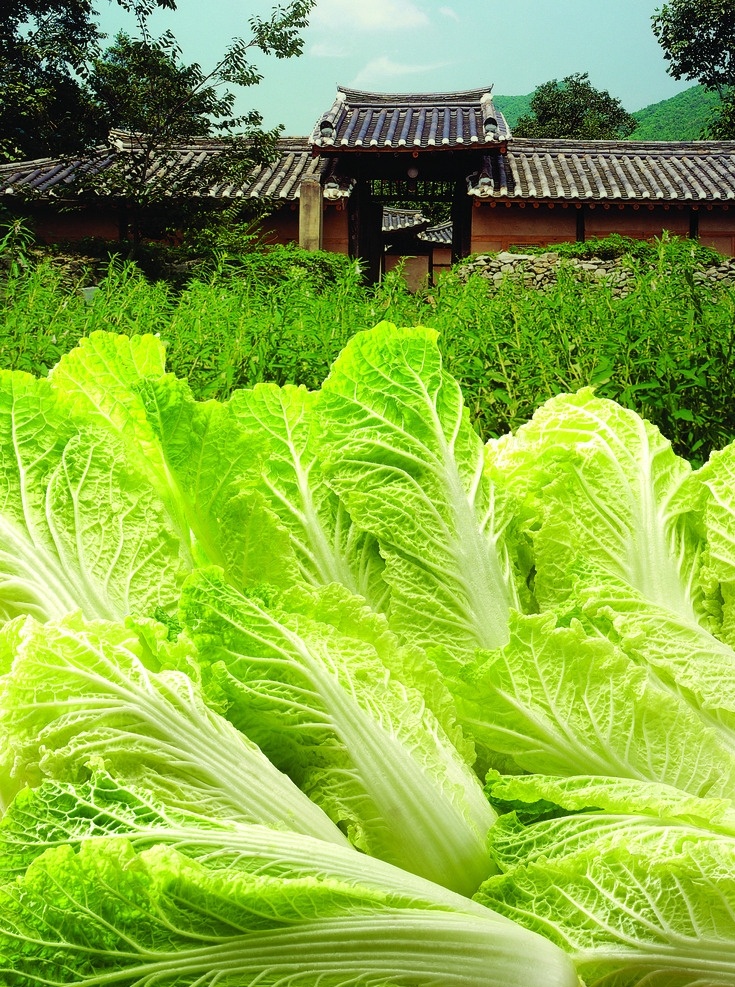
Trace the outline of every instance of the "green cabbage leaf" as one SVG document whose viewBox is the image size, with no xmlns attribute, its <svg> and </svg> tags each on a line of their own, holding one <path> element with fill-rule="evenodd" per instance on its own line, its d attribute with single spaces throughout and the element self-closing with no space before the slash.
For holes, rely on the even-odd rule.
<svg viewBox="0 0 735 987">
<path fill-rule="evenodd" d="M 75 420 L 71 406 L 51 388 L 48 381 L 19 372 L 0 371 L 0 619 L 7 620 L 24 612 L 43 620 L 81 609 L 88 618 L 123 619 L 129 615 L 151 615 L 156 608 L 173 611 L 186 568 L 177 532 L 136 461 L 128 456 L 123 439 L 102 428 Z"/>
<path fill-rule="evenodd" d="M 628 987 L 644 983 L 655 985 L 727 985 L 735 973 L 735 918 L 732 907 L 735 890 L 735 813 L 730 800 L 681 798 L 675 789 L 665 786 L 586 777 L 566 780 L 531 776 L 498 780 L 490 785 L 494 797 L 528 804 L 531 822 L 524 826 L 518 810 L 502 816 L 493 832 L 492 852 L 502 874 L 488 879 L 475 898 L 545 936 L 569 952 L 584 983 L 593 987 L 611 984 Z M 573 810 L 571 815 L 548 812 L 557 797 L 562 808 Z"/>
<path fill-rule="evenodd" d="M 376 880 L 333 876 L 326 860 L 320 878 L 294 870 L 284 875 L 234 868 L 212 868 L 163 844 L 137 851 L 127 840 L 111 838 L 74 847 L 67 845 L 44 851 L 17 881 L 0 886 L 0 977 L 8 987 L 73 984 L 91 987 L 166 984 L 175 987 L 239 987 L 243 984 L 317 983 L 339 987 L 369 983 L 428 987 L 438 981 L 465 987 L 486 985 L 489 973 L 499 987 L 577 987 L 577 975 L 564 952 L 540 936 L 472 904 L 453 909 Z M 369 873 L 367 864 L 357 864 L 357 875 Z"/>
<path fill-rule="evenodd" d="M 87 621 L 76 613 L 59 620 L 40 624 L 31 617 L 15 619 L 0 630 L 0 750 L 7 803 L 14 790 L 40 784 L 46 777 L 77 782 L 87 777 L 91 764 L 100 759 L 117 778 L 140 781 L 154 792 L 160 791 L 172 806 L 206 805 L 208 814 L 284 828 L 342 843 L 344 839 L 325 814 L 219 713 L 207 706 L 197 683 L 183 672 L 171 670 L 152 671 L 147 665 L 164 659 L 149 647 L 165 650 L 164 628 L 158 625 L 142 640 L 136 629 L 105 621 Z"/>
<path fill-rule="evenodd" d="M 505 648 L 496 652 L 477 652 L 475 665 L 458 666 L 457 662 L 440 662 L 455 697 L 459 720 L 480 751 L 483 763 L 492 764 L 500 754 L 516 770 L 563 776 L 592 774 L 667 784 L 694 795 L 731 795 L 735 788 L 735 751 L 730 730 L 702 710 L 691 698 L 673 689 L 667 677 L 636 661 L 614 641 L 590 630 L 578 619 L 564 625 L 551 611 L 535 615 L 514 615 L 510 622 L 511 636 Z"/>
<path fill-rule="evenodd" d="M 356 524 L 376 538 L 385 564 L 384 578 L 390 589 L 390 624 L 402 638 L 426 648 L 445 647 L 461 660 L 469 658 L 478 647 L 495 648 L 507 643 L 510 610 L 521 607 L 524 594 L 520 553 L 515 550 L 512 499 L 488 478 L 482 442 L 471 426 L 458 384 L 443 369 L 435 331 L 426 328 L 402 329 L 385 322 L 369 331 L 357 333 L 342 351 L 320 391 L 319 408 L 322 421 L 321 454 L 327 479 Z"/>
<path fill-rule="evenodd" d="M 197 659 L 213 697 L 224 696 L 228 717 L 346 831 L 355 847 L 469 895 L 489 872 L 485 837 L 496 816 L 484 798 L 481 785 L 460 754 L 463 740 L 455 724 L 448 721 L 446 730 L 411 681 L 413 650 L 407 654 L 379 616 L 337 584 L 310 598 L 299 611 L 245 596 L 228 585 L 218 570 L 200 570 L 187 581 L 182 597 L 181 622 L 197 647 Z M 341 603 L 343 625 L 337 627 L 334 615 Z M 320 620 L 320 600 L 324 600 L 324 620 Z M 414 665 L 421 675 L 426 662 Z"/>
</svg>

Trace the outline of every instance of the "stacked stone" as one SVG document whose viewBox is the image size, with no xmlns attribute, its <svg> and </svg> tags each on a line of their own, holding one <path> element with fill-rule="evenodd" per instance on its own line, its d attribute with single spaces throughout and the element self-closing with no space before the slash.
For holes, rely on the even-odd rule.
<svg viewBox="0 0 735 987">
<path fill-rule="evenodd" d="M 505 277 L 510 277 L 527 287 L 541 290 L 557 281 L 558 272 L 561 266 L 586 281 L 604 283 L 610 286 L 614 296 L 621 297 L 628 292 L 635 277 L 635 272 L 623 258 L 610 259 L 594 258 L 585 259 L 563 258 L 552 250 L 541 254 L 504 253 L 477 255 L 460 266 L 460 276 L 466 279 L 472 274 L 480 274 L 497 286 Z M 718 265 L 705 268 L 695 273 L 695 279 L 703 283 L 709 280 L 724 287 L 735 285 L 735 258 L 728 258 Z"/>
</svg>

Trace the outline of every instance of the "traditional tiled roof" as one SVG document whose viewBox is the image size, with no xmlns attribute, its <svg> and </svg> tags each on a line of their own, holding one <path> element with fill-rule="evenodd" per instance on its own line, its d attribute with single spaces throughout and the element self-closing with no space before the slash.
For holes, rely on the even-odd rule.
<svg viewBox="0 0 735 987">
<path fill-rule="evenodd" d="M 339 87 L 333 107 L 318 120 L 311 138 L 314 147 L 322 151 L 333 149 L 412 150 L 416 148 L 442 149 L 462 146 L 491 147 L 507 141 L 511 135 L 504 117 L 494 106 L 490 88 L 443 94 L 385 94 L 365 92 Z"/>
<path fill-rule="evenodd" d="M 382 214 L 382 233 L 390 233 L 408 230 L 415 232 L 425 229 L 430 221 L 422 214 L 420 209 L 404 209 L 388 207 L 384 207 Z"/>
<path fill-rule="evenodd" d="M 710 202 L 735 200 L 735 141 L 668 142 L 528 140 L 517 138 L 504 154 L 486 149 L 483 168 L 469 176 L 466 183 L 470 196 L 497 200 Z M 273 162 L 253 168 L 245 180 L 235 184 L 213 184 L 199 194 L 218 199 L 270 197 L 281 201 L 298 198 L 300 181 L 311 178 L 320 181 L 325 199 L 349 197 L 355 181 L 343 172 L 339 153 L 313 154 L 309 138 L 284 138 L 278 142 L 279 157 Z M 79 175 L 91 175 L 103 180 L 106 173 L 128 161 L 133 137 L 118 131 L 111 133 L 111 145 L 94 151 L 84 159 L 45 159 L 0 165 L 0 193 L 67 199 L 77 196 Z M 224 143 L 203 137 L 180 143 L 152 162 L 151 173 L 158 182 L 175 190 L 176 178 L 219 154 Z"/>
<path fill-rule="evenodd" d="M 448 246 L 452 246 L 453 234 L 453 225 L 451 219 L 444 222 L 430 227 L 418 234 L 418 239 L 438 245 Z"/>
<path fill-rule="evenodd" d="M 303 179 L 314 178 L 323 184 L 325 197 L 334 199 L 349 196 L 354 180 L 340 174 L 337 161 L 330 158 L 320 159 L 312 156 L 310 144 L 305 138 L 284 138 L 277 143 L 279 157 L 272 162 L 253 168 L 246 180 L 235 184 L 216 183 L 200 194 L 219 199 L 266 197 L 288 200 L 299 197 L 299 184 Z M 27 193 L 65 199 L 73 194 L 74 184 L 81 174 L 100 176 L 113 169 L 124 165 L 135 146 L 135 137 L 120 131 L 113 131 L 110 136 L 111 146 L 94 150 L 84 159 L 47 159 L 0 165 L 0 192 L 7 194 Z M 173 189 L 176 179 L 206 163 L 221 152 L 227 146 L 220 141 L 207 138 L 197 138 L 176 144 L 151 162 L 150 172 L 160 184 L 170 182 Z"/>
<path fill-rule="evenodd" d="M 0 164 L 0 193 L 11 194 L 21 191 L 28 191 L 40 195 L 67 191 L 81 173 L 87 175 L 101 173 L 113 164 L 117 156 L 117 152 L 108 148 L 104 150 L 98 149 L 87 159 L 57 159 L 45 158 L 13 163 Z"/>
<path fill-rule="evenodd" d="M 468 194 L 481 198 L 595 201 L 718 201 L 735 199 L 735 141 L 719 142 L 639 142 L 539 140 L 516 139 L 506 155 L 485 155 L 483 170 L 468 177 Z"/>
<path fill-rule="evenodd" d="M 274 198 L 289 199 L 298 198 L 300 182 L 304 179 L 316 179 L 322 183 L 325 198 L 336 199 L 349 196 L 355 180 L 341 174 L 337 162 L 332 158 L 322 159 L 312 156 L 309 144 L 303 138 L 293 139 L 284 139 L 278 142 L 279 158 L 274 162 L 258 167 L 251 173 L 249 185 L 246 194 L 251 197 L 266 196 Z"/>
</svg>

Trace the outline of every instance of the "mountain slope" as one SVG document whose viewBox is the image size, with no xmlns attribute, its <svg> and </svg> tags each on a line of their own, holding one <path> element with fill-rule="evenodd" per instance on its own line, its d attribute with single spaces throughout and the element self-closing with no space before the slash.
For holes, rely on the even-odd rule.
<svg viewBox="0 0 735 987">
<path fill-rule="evenodd" d="M 630 137 L 634 140 L 695 140 L 700 138 L 702 133 L 719 101 L 718 94 L 706 90 L 701 86 L 694 86 L 666 100 L 648 106 L 632 114 L 638 122 L 638 127 Z"/>
<path fill-rule="evenodd" d="M 493 100 L 497 108 L 502 113 L 511 129 L 515 126 L 519 118 L 524 115 L 530 113 L 530 103 L 534 93 L 515 96 L 507 96 L 503 95 L 493 96 Z"/>
<path fill-rule="evenodd" d="M 719 101 L 717 94 L 706 90 L 701 86 L 693 86 L 671 98 L 652 104 L 632 113 L 639 125 L 629 139 L 644 141 L 654 140 L 671 141 L 695 140 L 700 138 L 703 130 Z M 494 97 L 494 102 L 505 117 L 512 131 L 520 116 L 530 112 L 530 103 L 534 93 L 512 96 L 500 95 Z"/>
</svg>

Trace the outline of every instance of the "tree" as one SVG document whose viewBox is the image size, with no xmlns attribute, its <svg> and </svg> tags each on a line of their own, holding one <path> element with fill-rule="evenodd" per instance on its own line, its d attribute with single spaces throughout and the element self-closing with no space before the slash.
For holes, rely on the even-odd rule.
<svg viewBox="0 0 735 987">
<path fill-rule="evenodd" d="M 686 79 L 697 81 L 711 91 L 717 92 L 720 98 L 720 105 L 702 136 L 717 139 L 730 139 L 735 137 L 735 0 L 672 0 L 655 13 L 652 19 L 653 31 L 669 64 L 668 71 L 675 79 Z"/>
<path fill-rule="evenodd" d="M 119 4 L 136 16 L 137 37 L 120 32 L 110 47 L 103 51 L 90 0 L 11 0 L 21 6 L 8 34 L 17 67 L 24 52 L 37 71 L 28 74 L 23 97 L 13 100 L 14 128 L 4 148 L 5 156 L 31 156 L 31 148 L 54 157 L 83 152 L 87 160 L 76 185 L 83 195 L 112 197 L 125 207 L 134 246 L 141 240 L 143 215 L 150 220 L 160 205 L 169 225 L 207 209 L 206 190 L 217 182 L 238 183 L 256 164 L 272 159 L 280 129 L 262 130 L 262 117 L 256 110 L 235 116 L 233 87 L 251 87 L 263 77 L 250 58 L 254 50 L 284 59 L 300 54 L 303 44 L 301 33 L 315 0 L 295 0 L 275 6 L 269 18 L 250 17 L 248 38 L 234 38 L 216 65 L 207 72 L 198 63 L 184 64 L 179 47 L 171 31 L 155 37 L 149 29 L 150 16 L 157 7 L 175 8 L 174 0 L 118 0 Z M 177 146 L 188 138 L 218 136 L 217 151 L 184 168 L 177 165 Z M 111 167 L 106 137 L 112 128 L 130 131 Z M 21 21 L 22 15 L 35 17 L 33 36 L 26 46 Z M 47 125 L 39 128 L 40 117 L 33 107 L 42 104 L 46 88 L 51 96 L 42 116 Z M 57 122 L 78 115 L 83 125 L 71 121 L 62 137 Z M 45 89 L 41 76 L 57 73 Z M 49 17 L 42 18 L 41 3 L 49 9 Z M 48 50 L 55 40 L 60 45 L 53 55 Z M 59 116 L 64 96 L 64 117 Z M 95 165 L 107 159 L 104 169 Z"/>
<path fill-rule="evenodd" d="M 300 54 L 303 44 L 301 34 L 315 0 L 293 0 L 288 5 L 275 7 L 267 20 L 254 16 L 249 19 L 250 38 L 235 38 L 217 64 L 207 73 L 198 63 L 184 64 L 174 36 L 170 33 L 154 38 L 148 30 L 148 14 L 138 16 L 139 38 L 119 33 L 111 47 L 92 63 L 89 84 L 98 116 L 111 126 L 131 131 L 120 165 L 87 180 L 87 190 L 106 193 L 126 204 L 133 242 L 141 240 L 143 214 L 150 220 L 157 206 L 163 205 L 168 226 L 192 223 L 192 217 L 208 212 L 206 192 L 212 185 L 224 182 L 231 184 L 242 182 L 255 165 L 273 159 L 280 128 L 263 131 L 261 115 L 255 110 L 234 116 L 235 95 L 229 86 L 251 87 L 263 78 L 250 57 L 254 49 L 284 59 Z M 181 168 L 176 145 L 189 137 L 218 136 L 217 153 L 205 155 L 199 160 Z"/>
<path fill-rule="evenodd" d="M 136 16 L 138 37 L 119 36 L 107 52 L 103 52 L 103 37 L 97 25 L 94 0 L 5 0 L 0 28 L 0 160 L 71 154 L 89 146 L 90 142 L 104 140 L 111 125 L 153 131 L 161 138 L 194 133 L 193 126 L 201 127 L 200 134 L 211 133 L 211 115 L 231 130 L 241 121 L 230 116 L 235 97 L 216 90 L 225 85 L 250 86 L 260 81 L 260 74 L 248 58 L 251 48 L 283 59 L 301 53 L 301 32 L 315 0 L 297 0 L 275 7 L 270 18 L 250 17 L 250 38 L 234 38 L 219 63 L 206 74 L 199 65 L 183 66 L 173 34 L 153 37 L 148 28 L 150 15 L 158 8 L 176 9 L 175 0 L 116 0 L 120 6 Z M 165 90 L 167 97 L 163 109 L 159 100 Z"/>
<path fill-rule="evenodd" d="M 585 140 L 622 139 L 628 136 L 637 126 L 636 120 L 625 110 L 620 102 L 605 91 L 596 89 L 590 84 L 588 73 L 576 73 L 566 77 L 560 82 L 554 79 L 538 87 L 533 94 L 530 104 L 531 113 L 520 117 L 512 131 L 516 136 L 528 138 L 574 139 Z"/>
<path fill-rule="evenodd" d="M 159 238 L 168 228 L 185 226 L 207 209 L 206 189 L 219 182 L 234 183 L 244 178 L 254 165 L 272 159 L 280 130 L 263 131 L 258 112 L 233 116 L 235 95 L 230 91 L 219 92 L 223 68 L 219 66 L 206 76 L 199 63 L 183 64 L 173 37 L 135 39 L 120 32 L 112 45 L 93 64 L 88 79 L 97 118 L 105 121 L 107 130 L 128 131 L 118 142 L 119 153 L 113 166 L 96 172 L 94 164 L 80 181 L 83 196 L 112 198 L 125 208 L 133 250 L 145 234 Z M 216 137 L 216 154 L 203 155 L 182 167 L 181 145 L 190 138 Z M 96 152 L 101 159 L 107 158 L 107 149 Z"/>
<path fill-rule="evenodd" d="M 58 149 L 62 153 L 73 148 L 87 135 L 90 116 L 81 76 L 87 51 L 97 49 L 101 35 L 92 21 L 90 0 L 5 0 L 0 27 L 0 161 L 24 157 L 33 158 L 49 154 Z"/>
<path fill-rule="evenodd" d="M 735 85 L 735 0 L 672 0 L 655 13 L 652 19 L 653 32 L 662 48 L 666 60 L 669 64 L 668 72 L 676 79 L 696 80 L 706 87 L 722 94 Z"/>
</svg>

